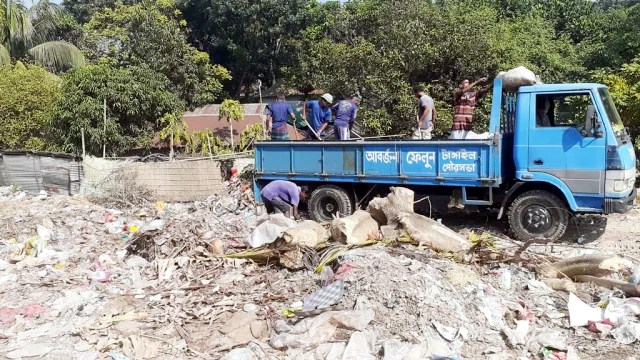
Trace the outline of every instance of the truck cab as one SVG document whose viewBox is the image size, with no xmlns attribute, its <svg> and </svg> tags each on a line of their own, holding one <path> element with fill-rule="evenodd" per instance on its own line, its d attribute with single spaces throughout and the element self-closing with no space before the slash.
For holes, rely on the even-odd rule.
<svg viewBox="0 0 640 360">
<path fill-rule="evenodd" d="M 632 207 L 635 199 L 636 161 L 631 139 L 623 125 L 607 88 L 599 84 L 545 84 L 521 87 L 517 93 L 516 122 L 514 134 L 514 146 L 515 180 L 526 183 L 541 182 L 554 186 L 562 192 L 571 210 L 577 213 L 610 213 L 627 211 Z"/>
</svg>

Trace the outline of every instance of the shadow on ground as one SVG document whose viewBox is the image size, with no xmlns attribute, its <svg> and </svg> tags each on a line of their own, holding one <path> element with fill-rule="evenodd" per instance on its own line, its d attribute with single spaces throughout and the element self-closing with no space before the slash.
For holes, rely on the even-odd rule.
<svg viewBox="0 0 640 360">
<path fill-rule="evenodd" d="M 496 235 L 503 236 L 512 237 L 509 228 L 508 222 L 505 218 L 497 220 L 497 211 L 474 211 L 474 209 L 470 209 L 466 212 L 443 214 L 434 214 L 434 218 L 441 218 L 443 224 L 458 232 L 463 230 L 481 232 L 490 232 Z M 557 242 L 588 244 L 601 238 L 605 232 L 608 221 L 607 217 L 599 215 L 581 215 L 571 217 L 565 235 Z"/>
</svg>

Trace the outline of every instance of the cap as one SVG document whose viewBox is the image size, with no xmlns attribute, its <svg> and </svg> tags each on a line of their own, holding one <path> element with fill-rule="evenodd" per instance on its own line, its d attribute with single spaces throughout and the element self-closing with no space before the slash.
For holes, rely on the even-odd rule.
<svg viewBox="0 0 640 360">
<path fill-rule="evenodd" d="M 330 104 L 334 103 L 333 102 L 333 96 L 331 94 L 327 93 L 324 94 L 320 97 Z"/>
</svg>

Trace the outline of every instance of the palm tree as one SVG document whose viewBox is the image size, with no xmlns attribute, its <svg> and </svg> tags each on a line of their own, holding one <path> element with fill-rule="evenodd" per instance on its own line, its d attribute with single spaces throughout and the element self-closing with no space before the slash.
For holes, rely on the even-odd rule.
<svg viewBox="0 0 640 360">
<path fill-rule="evenodd" d="M 62 7 L 47 0 L 41 0 L 28 9 L 20 0 L 0 0 L 0 64 L 10 63 L 11 58 L 21 58 L 28 55 L 42 65 L 56 71 L 61 71 L 72 67 L 84 65 L 85 61 L 83 54 L 76 46 L 64 41 L 55 41 L 51 36 L 55 28 L 56 20 L 64 11 Z"/>
<path fill-rule="evenodd" d="M 236 100 L 232 100 L 228 99 L 223 101 L 219 109 L 219 119 L 221 120 L 225 117 L 230 126 L 230 138 L 232 151 L 235 151 L 234 142 L 233 125 L 233 121 L 241 121 L 244 117 L 244 109 L 240 102 Z"/>
</svg>

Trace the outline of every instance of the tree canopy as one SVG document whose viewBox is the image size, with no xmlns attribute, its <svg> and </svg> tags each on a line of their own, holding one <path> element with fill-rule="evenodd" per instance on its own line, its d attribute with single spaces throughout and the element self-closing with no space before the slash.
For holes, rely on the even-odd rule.
<svg viewBox="0 0 640 360">
<path fill-rule="evenodd" d="M 15 149 L 20 148 L 32 150 L 44 150 L 48 137 L 44 130 L 51 123 L 55 110 L 56 103 L 60 98 L 60 79 L 43 68 L 33 65 L 25 65 L 19 62 L 14 66 L 8 65 L 0 66 L 0 149 L 5 148 Z"/>
<path fill-rule="evenodd" d="M 163 127 L 159 120 L 166 114 L 180 112 L 184 105 L 170 89 L 170 82 L 166 77 L 147 68 L 132 66 L 122 69 L 113 67 L 107 64 L 88 66 L 72 70 L 63 76 L 62 97 L 58 104 L 58 112 L 53 123 L 56 137 L 63 151 L 79 153 L 81 149 L 81 130 L 85 131 L 87 152 L 95 154 L 102 154 L 102 147 L 106 142 L 108 154 L 120 154 L 137 147 L 150 146 L 155 134 Z M 104 103 L 106 99 L 106 132 L 103 119 Z"/>
<path fill-rule="evenodd" d="M 313 0 L 264 0 L 260 1 L 242 0 L 190 0 L 183 3 L 185 18 L 191 30 L 191 40 L 201 49 L 208 52 L 214 60 L 231 71 L 233 80 L 229 89 L 233 95 L 239 95 L 244 86 L 252 84 L 259 79 L 267 86 L 271 86 L 281 76 L 283 67 L 294 64 L 297 55 L 290 45 L 290 40 L 299 37 L 301 32 L 312 20 L 315 8 L 320 6 Z"/>
<path fill-rule="evenodd" d="M 55 41 L 54 35 L 58 19 L 62 13 L 62 8 L 58 5 L 45 0 L 40 0 L 28 9 L 22 2 L 14 0 L 0 1 L 0 64 L 8 64 L 13 59 L 19 59 L 25 57 L 30 57 L 40 64 L 55 71 L 60 71 L 85 64 L 83 53 L 73 44 L 63 41 Z"/>
<path fill-rule="evenodd" d="M 184 101 L 187 107 L 193 107 L 211 103 L 220 97 L 222 89 L 222 82 L 229 79 L 229 74 L 224 67 L 211 63 L 208 54 L 197 50 L 187 42 L 185 31 L 186 23 L 181 19 L 180 12 L 171 2 L 154 2 L 147 1 L 134 5 L 120 5 L 97 12 L 85 26 L 87 31 L 86 52 L 94 62 L 108 63 L 118 67 L 135 66 L 144 66 L 168 78 L 172 89 L 180 99 Z"/>
<path fill-rule="evenodd" d="M 63 0 L 61 6 L 42 0 L 27 8 L 20 0 L 7 0 L 0 4 L 0 62 L 16 73 L 16 61 L 27 64 L 26 69 L 37 79 L 43 69 L 32 65 L 37 64 L 61 76 L 62 87 L 50 119 L 59 129 L 47 130 L 47 121 L 26 122 L 39 125 L 41 134 L 59 134 L 46 142 L 51 147 L 78 152 L 80 128 L 85 127 L 91 140 L 90 152 L 99 152 L 105 136 L 100 126 L 102 100 L 108 99 L 108 139 L 113 154 L 148 145 L 163 118 L 179 116 L 180 111 L 226 100 L 257 101 L 256 83 L 282 92 L 299 91 L 303 93 L 331 92 L 338 100 L 358 91 L 364 98 L 357 116 L 369 134 L 394 134 L 408 131 L 415 121 L 416 101 L 410 89 L 417 84 L 424 85 L 438 107 L 437 135 L 446 135 L 451 123 L 451 94 L 460 80 L 494 76 L 500 71 L 523 65 L 540 75 L 544 82 L 602 81 L 610 86 L 624 121 L 634 136 L 640 136 L 640 113 L 637 69 L 640 56 L 640 1 L 633 0 L 353 0 L 347 2 L 308 0 Z M 22 134 L 11 134 L 14 143 L 2 142 L 1 147 L 26 147 Z M 33 99 L 50 105 L 52 96 L 35 91 Z M 486 117 L 490 95 L 480 106 L 479 118 Z M 487 124 L 477 121 L 478 131 Z"/>
</svg>

